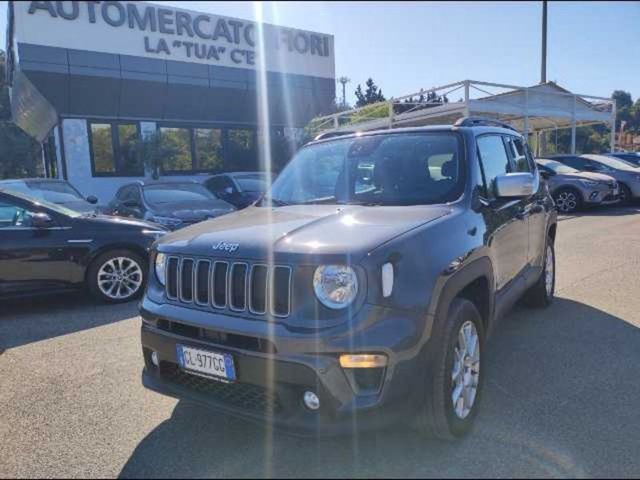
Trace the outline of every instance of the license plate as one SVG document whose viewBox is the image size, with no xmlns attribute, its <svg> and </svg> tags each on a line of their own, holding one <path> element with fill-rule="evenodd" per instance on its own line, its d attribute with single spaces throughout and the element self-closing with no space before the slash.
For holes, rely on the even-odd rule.
<svg viewBox="0 0 640 480">
<path fill-rule="evenodd" d="M 181 345 L 177 345 L 177 357 L 180 367 L 186 371 L 195 373 L 223 381 L 232 382 L 236 380 L 235 368 L 232 355 L 226 354 L 222 354 Z"/>
</svg>

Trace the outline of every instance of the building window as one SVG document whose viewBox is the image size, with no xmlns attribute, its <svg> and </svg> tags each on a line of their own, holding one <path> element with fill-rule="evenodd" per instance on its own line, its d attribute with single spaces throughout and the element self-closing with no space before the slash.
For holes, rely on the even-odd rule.
<svg viewBox="0 0 640 480">
<path fill-rule="evenodd" d="M 162 168 L 164 172 L 189 172 L 194 170 L 192 153 L 191 130 L 185 128 L 161 127 L 160 130 L 162 149 Z"/>
<path fill-rule="evenodd" d="M 116 173 L 112 136 L 112 128 L 111 124 L 106 123 L 92 123 L 90 127 L 91 139 L 91 145 L 94 173 L 96 176 L 105 175 L 111 175 Z"/>
<path fill-rule="evenodd" d="M 144 167 L 140 152 L 139 145 L 140 134 L 138 124 L 134 123 L 108 123 L 90 122 L 90 142 L 94 176 L 144 176 Z"/>
<path fill-rule="evenodd" d="M 117 128 L 118 140 L 118 151 L 119 155 L 118 162 L 118 173 L 127 176 L 140 176 L 144 175 L 144 167 L 139 150 L 139 133 L 137 124 L 118 124 Z"/>
<path fill-rule="evenodd" d="M 225 168 L 226 171 L 252 171 L 259 170 L 259 165 L 258 154 L 256 146 L 256 131 L 247 129 L 229 129 L 227 132 L 227 146 Z"/>
<path fill-rule="evenodd" d="M 199 128 L 194 130 L 195 149 L 197 165 L 196 169 L 200 171 L 220 172 L 223 171 L 224 163 L 222 141 L 222 131 L 219 129 L 201 129 Z"/>
</svg>

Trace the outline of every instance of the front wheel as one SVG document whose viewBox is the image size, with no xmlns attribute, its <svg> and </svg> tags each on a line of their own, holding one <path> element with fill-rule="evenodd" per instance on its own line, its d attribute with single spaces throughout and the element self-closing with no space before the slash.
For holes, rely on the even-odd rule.
<svg viewBox="0 0 640 480">
<path fill-rule="evenodd" d="M 632 199 L 632 195 L 631 191 L 628 186 L 627 186 L 623 184 L 619 184 L 619 187 L 620 191 L 619 196 L 620 204 L 622 205 L 626 205 L 630 204 Z"/>
<path fill-rule="evenodd" d="M 89 290 L 99 300 L 110 303 L 123 303 L 138 297 L 142 294 L 146 280 L 146 265 L 144 260 L 136 253 L 126 250 L 114 250 L 101 255 L 93 261 L 88 270 L 87 279 Z"/>
<path fill-rule="evenodd" d="M 477 413 L 482 393 L 484 369 L 483 351 L 484 347 L 484 329 L 481 317 L 475 305 L 467 299 L 455 298 L 449 309 L 448 318 L 434 330 L 434 335 L 430 341 L 433 345 L 433 351 L 429 358 L 429 362 L 424 409 L 419 413 L 418 424 L 422 431 L 442 439 L 451 440 L 465 435 L 471 428 Z"/>
<path fill-rule="evenodd" d="M 571 188 L 563 188 L 554 193 L 554 201 L 558 210 L 562 213 L 568 214 L 573 213 L 581 209 L 582 205 L 582 200 L 579 193 L 575 190 Z"/>
</svg>

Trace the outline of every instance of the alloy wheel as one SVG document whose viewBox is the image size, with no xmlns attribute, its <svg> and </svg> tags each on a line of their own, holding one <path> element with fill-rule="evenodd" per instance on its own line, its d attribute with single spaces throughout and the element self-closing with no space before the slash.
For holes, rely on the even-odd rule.
<svg viewBox="0 0 640 480">
<path fill-rule="evenodd" d="M 567 213 L 575 211 L 578 205 L 578 201 L 575 193 L 568 191 L 563 191 L 556 196 L 555 201 L 558 210 L 564 213 Z"/>
<path fill-rule="evenodd" d="M 546 258 L 545 263 L 545 288 L 547 297 L 551 297 L 553 293 L 554 283 L 554 269 L 555 265 L 554 260 L 554 254 L 552 246 L 547 246 Z"/>
<path fill-rule="evenodd" d="M 466 321 L 460 328 L 454 350 L 454 356 L 453 367 L 451 376 L 452 380 L 452 391 L 451 395 L 453 408 L 455 415 L 460 419 L 464 419 L 468 417 L 472 410 L 477 396 L 480 376 L 480 345 L 479 336 L 475 324 L 471 321 Z"/>
<path fill-rule="evenodd" d="M 116 257 L 110 259 L 102 265 L 98 272 L 98 287 L 103 295 L 111 299 L 116 300 L 123 300 L 132 297 L 138 292 L 142 285 L 143 281 L 143 274 L 141 266 L 133 259 L 126 257 Z"/>
</svg>

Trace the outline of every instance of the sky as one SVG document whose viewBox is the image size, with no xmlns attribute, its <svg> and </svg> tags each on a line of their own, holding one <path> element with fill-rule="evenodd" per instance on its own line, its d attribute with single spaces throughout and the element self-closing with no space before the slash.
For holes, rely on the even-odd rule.
<svg viewBox="0 0 640 480">
<path fill-rule="evenodd" d="M 263 2 L 264 20 L 271 23 L 335 35 L 336 76 L 350 77 L 346 99 L 353 103 L 355 87 L 371 76 L 386 96 L 398 97 L 433 87 L 467 79 L 516 85 L 534 85 L 540 81 L 540 56 L 542 1 L 526 2 Z M 635 101 L 640 95 L 640 2 L 554 2 L 548 5 L 548 53 L 547 78 L 576 93 L 608 97 L 616 89 L 629 90 Z M 210 13 L 255 20 L 254 2 L 172 2 L 157 2 Z M 0 1 L 0 45 L 5 45 L 6 17 L 6 1 Z"/>
</svg>

